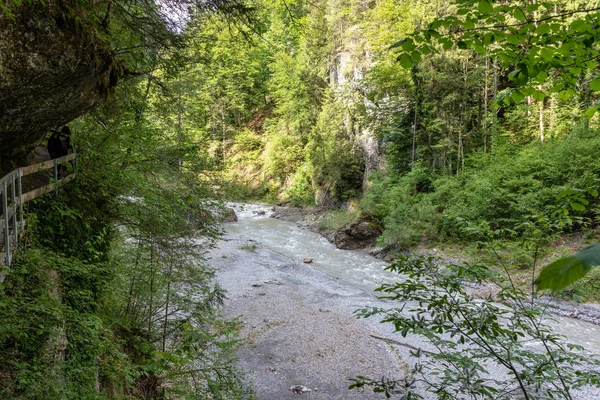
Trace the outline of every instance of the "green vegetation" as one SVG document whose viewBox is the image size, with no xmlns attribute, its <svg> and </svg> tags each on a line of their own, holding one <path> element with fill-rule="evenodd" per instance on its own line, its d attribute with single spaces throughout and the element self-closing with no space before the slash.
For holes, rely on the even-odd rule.
<svg viewBox="0 0 600 400">
<path fill-rule="evenodd" d="M 253 252 L 255 252 L 257 248 L 257 245 L 253 244 L 246 244 L 241 246 L 240 245 L 239 249 L 248 251 Z"/>
<path fill-rule="evenodd" d="M 250 2 L 199 2 L 192 11 L 186 2 L 105 2 L 82 4 L 69 17 L 81 32 L 98 38 L 114 70 L 103 85 L 106 97 L 100 105 L 71 124 L 80 158 L 77 181 L 31 205 L 24 246 L 0 287 L 0 398 L 150 398 L 231 399 L 252 397 L 232 363 L 237 344 L 238 322 L 223 319 L 218 310 L 224 295 L 201 257 L 220 235 L 213 216 L 219 198 L 258 198 L 330 209 L 319 227 L 337 230 L 360 215 L 382 224 L 381 244 L 401 251 L 422 244 L 458 245 L 519 280 L 504 289 L 510 316 L 489 301 L 476 308 L 459 284 L 462 279 L 501 280 L 487 268 L 451 266 L 438 275 L 430 260 L 394 264 L 391 269 L 432 283 L 428 288 L 415 279 L 381 289 L 395 299 L 422 301 L 440 318 L 409 318 L 393 311 L 367 310 L 361 314 L 384 313 L 399 332 L 423 334 L 446 352 L 427 365 L 453 372 L 427 386 L 449 399 L 465 386 L 471 394 L 494 399 L 496 386 L 475 379 L 486 375 L 472 363 L 477 358 L 506 366 L 526 399 L 530 386 L 569 399 L 571 387 L 595 380 L 572 369 L 580 361 L 534 321 L 540 315 L 523 304 L 520 286 L 530 288 L 540 260 L 568 255 L 550 253 L 551 243 L 577 232 L 588 241 L 596 239 L 599 220 L 600 142 L 598 43 L 600 39 L 598 4 L 576 0 L 561 2 L 428 1 L 258 0 Z M 540 289 L 563 290 L 562 296 L 592 300 L 600 298 L 597 270 L 580 279 L 598 263 L 598 244 L 552 263 L 536 280 Z M 549 352 L 540 355 L 523 348 L 519 334 L 540 339 Z M 355 385 L 370 385 L 389 394 L 402 384 L 359 379 Z M 11 0 L 0 5 L 0 14 L 10 16 L 23 2 Z M 463 354 L 443 332 L 476 346 Z M 440 297 L 434 286 L 457 298 L 454 303 Z M 512 331 L 498 322 L 501 314 L 511 321 Z M 255 244 L 241 247 L 254 252 Z"/>
<path fill-rule="evenodd" d="M 318 226 L 320 230 L 337 230 L 350 223 L 357 219 L 357 213 L 353 213 L 347 212 L 343 210 L 333 210 L 328 212 L 319 220 L 319 224 Z"/>
<path fill-rule="evenodd" d="M 593 50 L 567 45 L 547 66 L 540 57 L 526 60 L 526 65 L 549 76 L 521 78 L 507 58 L 518 56 L 516 49 L 526 44 L 499 45 L 529 31 L 536 18 L 547 18 L 575 29 L 581 20 L 596 14 L 585 13 L 587 3 L 570 2 L 567 6 L 524 8 L 525 20 L 519 22 L 517 5 L 479 10 L 479 2 L 462 2 L 460 7 L 437 1 L 426 3 L 385 1 L 369 5 L 349 2 L 287 3 L 269 1 L 255 3 L 258 24 L 254 30 L 237 25 L 224 30 L 227 20 L 215 15 L 193 29 L 195 51 L 188 56 L 198 61 L 184 73 L 183 88 L 199 96 L 185 98 L 184 121 L 195 118 L 189 128 L 201 132 L 225 183 L 223 190 L 228 197 L 290 200 L 291 204 L 339 209 L 360 198 L 360 213 L 378 219 L 384 227 L 381 244 L 405 250 L 421 243 L 467 245 L 477 239 L 462 228 L 495 231 L 495 239 L 505 239 L 504 250 L 513 253 L 517 266 L 531 263 L 532 259 L 517 247 L 527 230 L 523 224 L 542 219 L 552 226 L 551 238 L 596 227 L 599 169 L 594 161 L 598 146 L 598 119 L 586 111 L 597 98 L 589 84 L 595 76 L 590 64 L 580 70 L 580 78 L 575 80 L 556 73 L 564 49 L 579 58 Z M 506 30 L 492 38 L 471 30 L 470 20 L 483 24 L 492 18 L 507 22 Z M 535 50 L 561 38 L 553 25 L 550 33 L 536 32 L 536 42 L 527 44 Z M 486 52 L 479 51 L 479 40 L 485 40 Z M 460 29 L 467 29 L 470 39 L 462 38 Z M 574 86 L 582 95 L 568 95 Z M 459 23 L 451 17 L 460 9 Z M 543 86 L 533 94 L 527 88 Z M 510 22 L 520 25 L 517 33 Z M 579 200 L 572 193 L 584 193 Z"/>
<path fill-rule="evenodd" d="M 232 363 L 238 343 L 238 322 L 224 319 L 218 309 L 225 295 L 213 280 L 214 272 L 204 264 L 203 254 L 218 237 L 219 231 L 209 210 L 216 207 L 214 189 L 219 183 L 210 179 L 212 164 L 209 154 L 199 151 L 194 137 L 178 129 L 169 129 L 178 111 L 172 99 L 178 97 L 176 82 L 168 80 L 139 79 L 122 84 L 110 100 L 72 125 L 79 154 L 77 179 L 62 189 L 35 202 L 26 215 L 28 229 L 22 250 L 1 284 L 0 309 L 1 328 L 0 333 L 0 397 L 37 399 L 148 398 L 232 399 L 252 397 Z"/>
<path fill-rule="evenodd" d="M 369 386 L 389 397 L 394 393 L 406 399 L 422 399 L 420 389 L 424 388 L 441 399 L 469 397 L 491 399 L 573 398 L 575 390 L 587 385 L 600 385 L 598 373 L 578 367 L 582 365 L 598 365 L 598 359 L 588 356 L 581 346 L 567 345 L 542 320 L 543 310 L 528 303 L 528 295 L 517 288 L 510 281 L 484 266 L 474 265 L 451 265 L 440 268 L 432 257 L 401 257 L 386 269 L 407 277 L 406 281 L 380 286 L 381 298 L 399 302 L 401 307 L 388 309 L 368 308 L 356 311 L 359 317 L 383 316 L 383 322 L 393 324 L 403 338 L 410 334 L 422 336 L 432 344 L 432 350 L 415 349 L 411 352 L 417 361 L 411 366 L 409 376 L 399 381 L 383 379 L 377 380 L 361 377 L 354 379 L 351 388 Z M 498 284 L 501 305 L 491 298 L 476 301 L 464 290 L 463 281 Z M 506 379 L 501 382 L 488 376 L 488 369 L 495 368 L 506 371 Z M 542 353 L 526 343 L 532 339 L 546 350 Z"/>
</svg>

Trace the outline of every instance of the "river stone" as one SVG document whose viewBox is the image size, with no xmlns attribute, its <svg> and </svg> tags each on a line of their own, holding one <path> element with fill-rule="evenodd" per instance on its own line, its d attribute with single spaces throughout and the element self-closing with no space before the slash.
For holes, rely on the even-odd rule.
<svg viewBox="0 0 600 400">
<path fill-rule="evenodd" d="M 222 212 L 221 213 L 221 220 L 224 222 L 237 222 L 238 218 L 233 208 L 224 208 Z"/>
<path fill-rule="evenodd" d="M 378 225 L 371 221 L 363 219 L 349 223 L 334 233 L 333 241 L 337 248 L 342 249 L 361 249 L 375 246 L 377 237 L 382 233 Z"/>
<path fill-rule="evenodd" d="M 311 263 L 313 262 L 313 258 L 304 258 L 303 262 L 306 263 Z"/>
<path fill-rule="evenodd" d="M 290 390 L 294 393 L 298 394 L 302 394 L 310 392 L 312 390 L 302 385 L 294 385 L 290 387 Z"/>
<path fill-rule="evenodd" d="M 481 286 L 474 291 L 473 290 L 472 296 L 477 299 L 490 300 L 498 302 L 502 300 L 500 295 L 502 288 L 494 283 L 488 283 Z"/>
</svg>

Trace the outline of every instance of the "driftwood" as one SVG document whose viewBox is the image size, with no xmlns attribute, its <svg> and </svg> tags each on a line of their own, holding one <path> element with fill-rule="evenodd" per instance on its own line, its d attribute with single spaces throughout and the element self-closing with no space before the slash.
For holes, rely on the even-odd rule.
<svg viewBox="0 0 600 400">
<path fill-rule="evenodd" d="M 433 356 L 437 354 L 435 353 L 424 350 L 406 343 L 400 342 L 395 340 L 380 336 L 371 334 L 370 336 L 376 339 L 380 340 L 405 347 L 415 351 L 419 351 L 424 354 L 431 356 Z"/>
</svg>

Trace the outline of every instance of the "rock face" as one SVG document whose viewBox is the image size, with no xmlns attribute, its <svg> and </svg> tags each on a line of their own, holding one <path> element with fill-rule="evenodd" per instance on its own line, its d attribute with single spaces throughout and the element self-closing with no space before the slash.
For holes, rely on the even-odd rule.
<svg viewBox="0 0 600 400">
<path fill-rule="evenodd" d="M 113 56 L 107 43 L 99 39 L 96 28 L 88 20 L 87 10 L 94 8 L 91 0 L 85 8 L 76 0 L 46 0 L 45 5 L 39 2 L 24 2 L 23 6 L 13 7 L 14 18 L 10 19 L 0 12 L 0 172 L 4 173 L 19 164 L 51 128 L 61 126 L 78 117 L 93 107 L 102 99 L 124 74 L 124 68 Z"/>
<path fill-rule="evenodd" d="M 374 223 L 364 219 L 362 219 L 351 223 L 343 227 L 334 233 L 333 242 L 337 248 L 353 250 L 354 249 L 360 249 L 375 246 L 377 237 L 381 235 L 381 229 Z"/>
</svg>

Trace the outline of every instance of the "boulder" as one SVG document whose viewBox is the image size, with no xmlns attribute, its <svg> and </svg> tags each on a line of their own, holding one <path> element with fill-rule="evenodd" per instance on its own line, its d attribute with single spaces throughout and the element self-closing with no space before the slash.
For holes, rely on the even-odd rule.
<svg viewBox="0 0 600 400">
<path fill-rule="evenodd" d="M 502 288 L 494 283 L 488 283 L 482 285 L 471 293 L 474 299 L 490 300 L 498 302 L 502 300 L 501 295 Z"/>
<path fill-rule="evenodd" d="M 334 233 L 333 242 L 338 249 L 361 249 L 375 246 L 377 238 L 381 235 L 382 231 L 376 223 L 365 219 L 360 219 L 344 226 Z"/>
<path fill-rule="evenodd" d="M 238 220 L 237 216 L 233 208 L 224 208 L 221 213 L 220 218 L 222 222 L 237 222 Z"/>
</svg>

